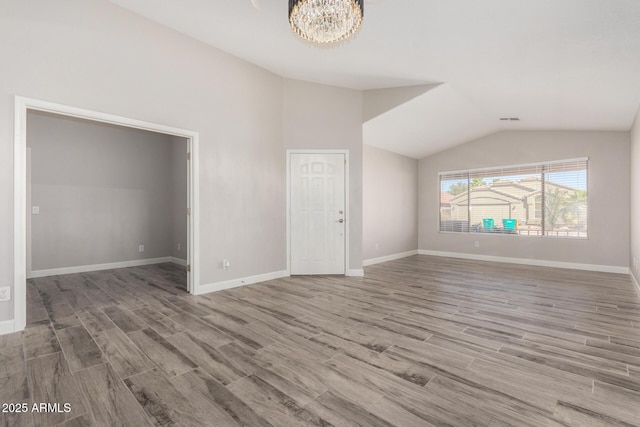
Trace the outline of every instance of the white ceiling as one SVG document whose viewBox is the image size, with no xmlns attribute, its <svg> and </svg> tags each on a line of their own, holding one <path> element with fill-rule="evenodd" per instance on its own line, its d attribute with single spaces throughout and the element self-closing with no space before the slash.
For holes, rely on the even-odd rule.
<svg viewBox="0 0 640 427">
<path fill-rule="evenodd" d="M 418 158 L 502 129 L 543 130 L 629 130 L 640 101 L 640 0 L 365 0 L 365 20 L 361 31 L 355 39 L 334 48 L 318 48 L 298 40 L 288 28 L 287 0 L 259 0 L 260 10 L 254 9 L 251 0 L 111 0 L 119 5 L 286 77 L 364 90 L 424 84 L 443 83 L 396 108 L 373 118 L 364 124 L 364 143 Z M 504 123 L 497 120 L 503 116 L 522 118 L 519 123 Z"/>
</svg>

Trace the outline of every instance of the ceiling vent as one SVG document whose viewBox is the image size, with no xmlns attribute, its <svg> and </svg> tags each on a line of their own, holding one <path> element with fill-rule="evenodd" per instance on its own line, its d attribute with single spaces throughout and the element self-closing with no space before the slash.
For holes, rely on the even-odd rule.
<svg viewBox="0 0 640 427">
<path fill-rule="evenodd" d="M 502 117 L 498 119 L 501 121 L 520 121 L 520 118 L 516 117 Z"/>
</svg>

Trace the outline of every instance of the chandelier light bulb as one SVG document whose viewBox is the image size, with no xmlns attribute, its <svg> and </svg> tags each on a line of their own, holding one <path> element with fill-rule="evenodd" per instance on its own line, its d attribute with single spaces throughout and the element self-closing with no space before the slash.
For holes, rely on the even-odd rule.
<svg viewBox="0 0 640 427">
<path fill-rule="evenodd" d="M 364 0 L 289 0 L 289 20 L 292 30 L 300 37 L 311 42 L 321 44 L 330 44 L 340 42 L 349 38 L 358 31 L 362 23 L 364 11 Z"/>
</svg>

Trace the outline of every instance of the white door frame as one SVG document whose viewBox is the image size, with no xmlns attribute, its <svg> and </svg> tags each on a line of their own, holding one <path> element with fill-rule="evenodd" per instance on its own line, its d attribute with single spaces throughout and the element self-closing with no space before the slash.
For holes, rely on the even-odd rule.
<svg viewBox="0 0 640 427">
<path fill-rule="evenodd" d="M 14 157 L 14 296 L 14 331 L 24 330 L 26 323 L 26 284 L 27 228 L 27 165 L 26 161 L 27 139 L 27 110 L 40 111 L 155 132 L 187 138 L 190 156 L 188 181 L 189 185 L 188 196 L 190 211 L 188 235 L 188 261 L 191 267 L 187 286 L 189 293 L 196 295 L 200 286 L 199 239 L 199 133 L 192 131 L 110 114 L 19 96 L 15 96 Z"/>
<path fill-rule="evenodd" d="M 291 154 L 344 154 L 345 158 L 345 222 L 345 276 L 349 275 L 350 268 L 349 261 L 350 233 L 350 216 L 349 169 L 350 164 L 349 157 L 349 150 L 315 149 L 288 149 L 286 152 L 286 231 L 287 253 L 287 274 L 291 276 L 291 208 L 290 204 L 291 188 L 291 173 L 290 169 L 291 163 Z"/>
</svg>

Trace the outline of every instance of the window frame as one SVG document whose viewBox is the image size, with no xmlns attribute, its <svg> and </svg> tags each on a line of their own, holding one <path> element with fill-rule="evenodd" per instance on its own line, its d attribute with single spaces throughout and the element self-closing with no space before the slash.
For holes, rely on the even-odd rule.
<svg viewBox="0 0 640 427">
<path fill-rule="evenodd" d="M 436 226 L 438 234 L 464 235 L 471 236 L 484 235 L 535 238 L 541 238 L 577 240 L 585 241 L 590 239 L 591 218 L 590 197 L 590 157 L 579 157 L 566 159 L 540 162 L 517 164 L 512 164 L 479 168 L 444 171 L 437 172 L 438 221 Z M 542 216 L 541 220 L 542 226 L 541 234 L 537 235 L 531 235 L 516 233 L 484 233 L 472 231 L 471 222 L 471 197 L 470 197 L 472 174 L 477 173 L 489 173 L 492 171 L 502 171 L 506 169 L 529 168 L 542 167 L 542 193 L 544 193 L 544 181 L 545 168 L 550 166 L 580 162 L 585 162 L 587 200 L 586 201 L 586 213 L 587 217 L 586 226 L 586 236 L 571 236 L 549 235 L 544 227 L 545 209 L 545 198 L 542 196 Z M 466 174 L 467 184 L 467 209 L 469 209 L 467 231 L 454 231 L 442 230 L 442 177 L 444 175 L 463 175 Z"/>
</svg>

